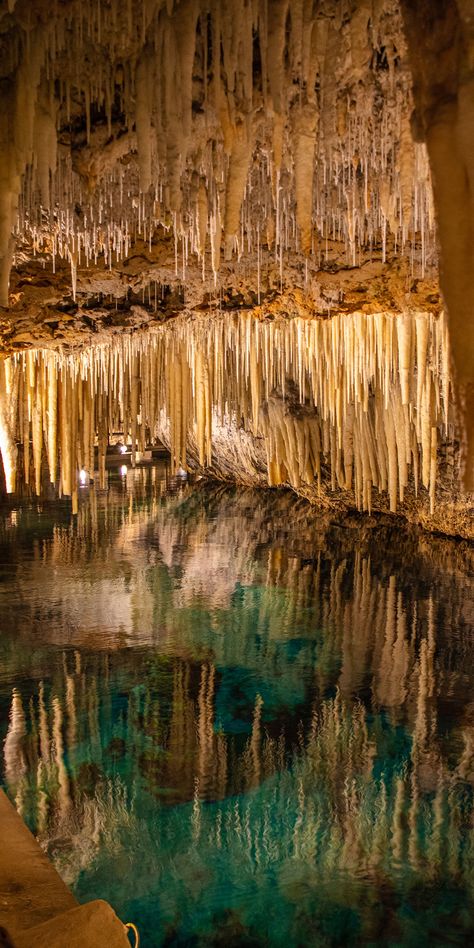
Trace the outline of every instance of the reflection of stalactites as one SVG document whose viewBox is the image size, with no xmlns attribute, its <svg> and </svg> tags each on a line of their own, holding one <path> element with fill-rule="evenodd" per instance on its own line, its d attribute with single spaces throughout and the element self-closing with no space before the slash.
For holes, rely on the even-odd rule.
<svg viewBox="0 0 474 948">
<path fill-rule="evenodd" d="M 354 567 L 353 594 L 350 602 L 344 603 L 342 607 L 342 613 L 337 625 L 343 628 L 341 673 L 338 684 L 342 695 L 349 695 L 359 688 L 363 680 L 370 651 L 370 640 L 373 635 L 375 622 L 373 614 L 374 608 L 374 591 L 370 583 L 370 563 L 364 559 L 356 552 Z"/>
<path fill-rule="evenodd" d="M 317 709 L 313 707 L 307 741 L 307 754 L 312 755 L 315 750 L 317 744 L 317 740 L 319 721 L 319 715 Z"/>
<path fill-rule="evenodd" d="M 59 809 L 61 818 L 65 817 L 72 806 L 72 802 L 70 794 L 69 780 L 64 758 L 63 733 L 62 734 L 63 722 L 63 717 L 62 710 L 59 698 L 55 696 L 52 702 L 53 726 L 52 732 L 53 736 L 54 754 L 54 758 L 57 769 L 59 788 L 58 798 L 59 802 Z"/>
<path fill-rule="evenodd" d="M 430 871 L 434 874 L 438 871 L 441 865 L 444 844 L 443 840 L 445 828 L 446 788 L 442 767 L 440 767 L 436 779 L 436 790 L 432 804 L 432 815 L 431 830 L 427 837 L 426 844 L 427 860 L 429 864 Z"/>
<path fill-rule="evenodd" d="M 266 585 L 271 586 L 278 586 L 281 575 L 283 551 L 281 547 L 272 545 L 268 551 Z"/>
<path fill-rule="evenodd" d="M 196 725 L 196 729 L 198 741 L 198 765 L 199 783 L 201 796 L 205 797 L 211 793 L 223 798 L 226 794 L 227 780 L 227 742 L 224 734 L 214 732 L 214 703 L 215 675 L 216 671 L 214 665 L 202 664 L 201 669 L 201 680 L 198 698 L 198 711 Z"/>
<path fill-rule="evenodd" d="M 5 778 L 8 788 L 16 797 L 17 808 L 21 811 L 20 797 L 23 797 L 21 786 L 26 772 L 25 741 L 27 732 L 24 711 L 20 694 L 15 688 L 12 693 L 12 697 L 7 734 L 4 743 Z"/>
<path fill-rule="evenodd" d="M 99 699 L 97 678 L 95 676 L 88 682 L 87 695 L 89 728 L 91 745 L 96 759 L 100 760 L 102 755 L 102 746 L 100 730 L 99 711 Z"/>
<path fill-rule="evenodd" d="M 216 779 L 216 793 L 220 799 L 224 799 L 227 792 L 228 771 L 227 754 L 228 756 L 227 739 L 223 733 L 216 734 L 216 744 L 215 753 L 217 770 Z"/>
<path fill-rule="evenodd" d="M 395 695 L 393 701 L 401 706 L 406 699 L 406 682 L 409 664 L 409 647 L 407 635 L 407 619 L 402 594 L 400 591 L 398 595 L 397 612 L 397 637 L 395 642 L 393 652 L 393 671 L 392 671 Z"/>
<path fill-rule="evenodd" d="M 263 779 L 266 779 L 277 771 L 279 762 L 279 755 L 281 735 L 279 740 L 276 741 L 268 736 L 263 740 L 263 744 L 261 758 L 261 769 Z"/>
<path fill-rule="evenodd" d="M 77 722 L 76 707 L 75 684 L 74 677 L 66 674 L 66 705 L 68 716 L 67 738 L 68 750 L 70 754 L 74 753 L 77 743 Z"/>
<path fill-rule="evenodd" d="M 187 796 L 195 791 L 195 758 L 197 739 L 194 701 L 190 698 L 190 665 L 184 662 L 177 661 L 174 668 L 172 706 L 168 743 L 169 757 L 167 761 L 167 774 L 172 786 L 180 787 L 183 794 Z"/>
<path fill-rule="evenodd" d="M 203 664 L 201 668 L 201 681 L 198 702 L 198 715 L 197 728 L 199 749 L 198 754 L 198 768 L 201 793 L 206 793 L 213 761 L 214 726 L 214 710 L 213 706 L 215 669 L 213 665 Z"/>
<path fill-rule="evenodd" d="M 447 864 L 450 875 L 456 878 L 459 873 L 462 845 L 467 843 L 472 845 L 472 820 L 469 830 L 470 839 L 466 840 L 463 825 L 463 818 L 460 805 L 459 797 L 454 786 L 450 785 L 447 795 L 447 812 L 448 816 L 446 837 L 447 845 Z"/>
<path fill-rule="evenodd" d="M 474 784 L 474 730 L 471 726 L 463 729 L 462 734 L 464 745 L 463 752 L 457 768 L 457 772 L 461 780 L 468 780 Z"/>
<path fill-rule="evenodd" d="M 50 759 L 50 741 L 47 714 L 44 697 L 44 685 L 41 681 L 39 691 L 39 730 L 40 752 L 41 758 L 44 764 L 47 765 Z"/>
<path fill-rule="evenodd" d="M 416 772 L 413 770 L 410 781 L 410 800 L 408 812 L 408 856 L 410 865 L 414 870 L 418 870 L 420 866 L 420 848 L 419 825 L 420 794 Z"/>
<path fill-rule="evenodd" d="M 261 695 L 257 693 L 255 704 L 251 736 L 249 744 L 249 754 L 248 758 L 250 771 L 249 776 L 251 786 L 258 786 L 260 781 L 261 765 L 261 742 L 262 738 L 261 731 L 261 721 L 263 702 Z"/>
<path fill-rule="evenodd" d="M 385 782 L 381 780 L 377 797 L 376 813 L 372 833 L 372 843 L 370 855 L 370 862 L 372 866 L 376 867 L 382 864 L 387 855 L 388 849 L 389 830 L 387 800 L 387 792 Z"/>
<path fill-rule="evenodd" d="M 46 832 L 48 819 L 48 795 L 46 787 L 47 775 L 45 765 L 41 758 L 38 762 L 36 777 L 37 796 L 36 801 L 36 834 L 41 835 Z"/>
<path fill-rule="evenodd" d="M 392 857 L 395 868 L 399 868 L 402 865 L 404 857 L 404 816 L 405 794 L 405 781 L 403 777 L 399 776 L 395 780 L 395 800 L 393 809 L 392 826 L 391 830 L 392 840 Z"/>
<path fill-rule="evenodd" d="M 194 781 L 193 806 L 191 820 L 192 830 L 192 834 L 194 842 L 197 843 L 199 840 L 201 829 L 201 812 L 200 789 L 199 777 L 196 777 Z"/>
<path fill-rule="evenodd" d="M 429 698 L 433 696 L 435 689 L 434 666 L 434 659 L 436 643 L 435 638 L 435 631 L 436 627 L 435 620 L 433 595 L 430 590 L 428 601 L 428 617 L 427 640 L 427 676 L 428 680 L 427 685 Z"/>
<path fill-rule="evenodd" d="M 413 747 L 413 753 L 419 755 L 425 749 L 427 740 L 429 723 L 428 718 L 428 701 L 433 688 L 433 656 L 430 652 L 429 644 L 426 639 L 421 642 L 418 665 L 418 683 L 416 717 L 414 730 Z"/>
<path fill-rule="evenodd" d="M 399 707 L 404 703 L 406 696 L 406 682 L 409 666 L 409 645 L 407 636 L 406 617 L 402 594 L 396 592 L 396 583 L 395 576 L 391 575 L 386 600 L 385 639 L 377 675 L 377 695 L 380 702 L 390 707 Z"/>
<path fill-rule="evenodd" d="M 301 852 L 301 841 L 302 829 L 304 824 L 305 814 L 305 794 L 303 782 L 301 778 L 298 783 L 298 807 L 293 829 L 293 854 L 295 859 L 300 858 Z"/>
<path fill-rule="evenodd" d="M 391 575 L 385 601 L 385 610 L 386 614 L 385 623 L 385 635 L 383 648 L 379 667 L 377 671 L 377 695 L 381 703 L 386 703 L 385 691 L 389 686 L 392 670 L 392 651 L 395 638 L 396 620 L 396 580 L 394 575 Z"/>
</svg>

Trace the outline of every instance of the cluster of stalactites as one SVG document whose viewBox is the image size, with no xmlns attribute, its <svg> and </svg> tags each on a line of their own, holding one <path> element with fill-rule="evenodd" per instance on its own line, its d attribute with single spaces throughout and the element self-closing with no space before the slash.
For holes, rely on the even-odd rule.
<svg viewBox="0 0 474 948">
<path fill-rule="evenodd" d="M 217 279 L 222 258 L 257 252 L 263 244 L 273 250 L 283 274 L 286 253 L 300 252 L 321 262 L 326 238 L 343 243 L 351 266 L 358 263 L 360 250 L 381 244 L 384 259 L 389 239 L 394 249 L 415 256 L 422 269 L 434 250 L 434 223 L 428 164 L 424 145 L 413 143 L 410 130 L 411 90 L 399 61 L 403 44 L 397 4 L 360 0 L 347 19 L 336 2 L 315 13 L 310 0 L 180 0 L 144 0 L 134 3 L 77 0 L 66 5 L 64 12 L 21 32 L 0 112 L 4 156 L 0 170 L 0 222 L 1 296 L 6 303 L 13 247 L 11 232 L 33 244 L 34 249 L 70 259 L 74 294 L 77 266 L 103 257 L 107 266 L 127 255 L 135 236 L 151 241 L 157 228 L 174 233 L 176 272 L 184 276 L 190 255 Z"/>
<path fill-rule="evenodd" d="M 132 446 L 132 463 L 136 450 L 143 450 L 164 424 L 169 427 L 173 465 L 186 468 L 189 435 L 197 444 L 201 466 L 212 465 L 213 418 L 221 424 L 243 425 L 256 437 L 264 438 L 269 485 L 288 483 L 295 488 L 320 482 L 327 469 L 332 489 L 354 490 L 357 507 L 371 511 L 372 488 L 388 492 L 391 511 L 402 501 L 412 471 L 415 491 L 420 484 L 430 492 L 432 511 L 435 497 L 437 446 L 448 425 L 449 385 L 449 356 L 445 318 L 419 312 L 415 315 L 391 313 L 338 315 L 330 319 L 263 320 L 251 314 L 190 320 L 182 319 L 151 334 L 130 336 L 67 357 L 50 350 L 31 351 L 0 362 L 0 444 L 8 490 L 14 490 L 18 441 L 22 446 L 22 474 L 26 481 L 33 478 L 37 493 L 41 492 L 42 460 L 45 454 L 52 483 L 59 476 L 60 491 L 77 499 L 78 470 L 95 471 L 94 448 L 98 444 L 100 480 L 105 482 L 105 450 L 111 433 L 122 432 Z"/>
</svg>

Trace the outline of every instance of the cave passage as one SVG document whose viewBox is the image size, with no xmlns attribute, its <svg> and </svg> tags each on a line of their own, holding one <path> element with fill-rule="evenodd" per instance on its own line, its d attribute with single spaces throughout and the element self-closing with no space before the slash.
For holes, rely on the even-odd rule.
<svg viewBox="0 0 474 948">
<path fill-rule="evenodd" d="M 19 840 L 0 851 L 0 942 L 11 948 L 127 948 L 135 935 L 143 948 L 400 946 L 474 944 L 474 771 L 473 694 L 474 600 L 474 0 L 0 0 L 0 839 Z"/>
</svg>

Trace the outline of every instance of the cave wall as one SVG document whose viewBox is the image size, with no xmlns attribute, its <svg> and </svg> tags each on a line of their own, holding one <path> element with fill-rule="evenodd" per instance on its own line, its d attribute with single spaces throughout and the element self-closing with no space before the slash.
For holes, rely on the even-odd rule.
<svg viewBox="0 0 474 948">
<path fill-rule="evenodd" d="M 401 0 L 413 79 L 413 94 L 416 107 L 412 121 L 415 137 L 426 142 L 432 175 L 440 251 L 440 282 L 448 313 L 456 390 L 465 434 L 464 453 L 464 475 L 466 489 L 474 490 L 474 286 L 472 276 L 474 269 L 474 5 L 471 0 Z"/>
</svg>

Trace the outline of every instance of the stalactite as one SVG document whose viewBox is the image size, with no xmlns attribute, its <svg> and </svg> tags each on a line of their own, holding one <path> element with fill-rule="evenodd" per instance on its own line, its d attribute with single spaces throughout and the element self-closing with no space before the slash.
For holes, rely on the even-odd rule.
<svg viewBox="0 0 474 948">
<path fill-rule="evenodd" d="M 295 142 L 295 186 L 296 218 L 299 228 L 301 249 L 305 256 L 310 256 L 312 249 L 313 201 L 314 157 L 316 141 L 317 113 L 315 107 L 308 105 L 303 109 L 298 109 L 293 120 L 293 131 Z"/>
<path fill-rule="evenodd" d="M 0 451 L 2 458 L 7 492 L 14 492 L 16 483 L 17 459 L 16 433 L 18 424 L 22 426 L 23 418 L 17 416 L 22 407 L 19 398 L 19 366 L 11 359 L 0 359 Z M 24 440 L 29 444 L 28 431 Z"/>
<path fill-rule="evenodd" d="M 36 492 L 40 493 L 42 460 L 46 455 L 50 479 L 55 482 L 58 456 L 61 493 L 77 497 L 77 475 L 82 466 L 92 474 L 94 442 L 97 446 L 101 485 L 105 483 L 105 452 L 109 435 L 120 430 L 131 445 L 132 457 L 145 446 L 145 434 L 169 425 L 174 467 L 186 467 L 188 438 L 194 433 L 201 466 L 212 465 L 213 418 L 220 425 L 228 419 L 265 440 L 269 485 L 288 483 L 294 487 L 321 481 L 322 466 L 329 463 L 333 490 L 354 489 L 357 506 L 370 512 L 373 489 L 388 491 L 391 511 L 403 500 L 411 472 L 420 472 L 433 511 L 435 502 L 437 447 L 447 432 L 449 416 L 445 321 L 423 312 L 415 316 L 355 313 L 326 320 L 307 318 L 268 320 L 252 314 L 235 315 L 230 321 L 218 316 L 178 320 L 147 335 L 128 336 L 67 356 L 51 350 L 36 350 L 0 361 L 0 444 L 9 492 L 14 489 L 18 440 L 23 446 L 23 475 L 28 479 L 31 440 Z"/>
<path fill-rule="evenodd" d="M 0 300 L 8 304 L 8 278 L 16 239 L 44 253 L 70 260 L 74 298 L 78 267 L 102 257 L 106 267 L 127 255 L 134 238 L 150 239 L 172 226 L 176 242 L 185 244 L 204 262 L 207 235 L 216 282 L 223 249 L 226 260 L 274 241 L 283 280 L 286 254 L 301 252 L 316 263 L 318 238 L 343 241 L 349 263 L 355 265 L 358 251 L 383 243 L 384 259 L 389 245 L 415 262 L 421 273 L 436 253 L 431 187 L 425 145 L 412 143 L 409 121 L 413 100 L 402 61 L 395 63 L 389 49 L 403 47 L 399 14 L 394 5 L 372 30 L 366 3 L 351 11 L 348 30 L 339 30 L 336 19 L 323 9 L 315 13 L 310 3 L 277 0 L 240 3 L 188 0 L 173 4 L 157 0 L 138 0 L 127 5 L 111 0 L 108 18 L 98 14 L 97 0 L 73 0 L 47 17 L 38 16 L 30 33 L 14 10 L 4 38 L 12 63 L 0 100 L 0 139 L 4 145 L 0 170 Z M 378 50 L 386 49 L 387 68 L 377 68 Z M 198 207 L 193 179 L 200 179 Z"/>
</svg>

